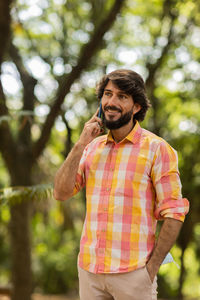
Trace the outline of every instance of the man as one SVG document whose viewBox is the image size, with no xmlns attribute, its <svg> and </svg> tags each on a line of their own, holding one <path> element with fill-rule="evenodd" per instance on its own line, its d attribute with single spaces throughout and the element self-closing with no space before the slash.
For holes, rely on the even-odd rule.
<svg viewBox="0 0 200 300">
<path fill-rule="evenodd" d="M 97 87 L 97 94 L 102 103 L 103 121 L 97 116 L 98 112 L 86 123 L 78 141 L 57 173 L 55 178 L 54 195 L 57 200 L 66 200 L 86 185 L 87 210 L 81 239 L 78 263 L 80 294 L 80 300 L 108 299 L 123 300 L 144 300 L 157 299 L 156 286 L 156 275 L 162 262 L 176 240 L 189 207 L 187 199 L 182 198 L 176 151 L 163 139 L 146 130 L 141 128 L 138 121 L 142 121 L 150 105 L 146 95 L 144 82 L 140 75 L 130 70 L 121 69 L 104 76 Z M 157 241 L 155 241 L 155 233 L 157 220 L 163 220 L 163 224 Z M 107 135 L 99 136 L 103 124 L 110 130 Z"/>
</svg>

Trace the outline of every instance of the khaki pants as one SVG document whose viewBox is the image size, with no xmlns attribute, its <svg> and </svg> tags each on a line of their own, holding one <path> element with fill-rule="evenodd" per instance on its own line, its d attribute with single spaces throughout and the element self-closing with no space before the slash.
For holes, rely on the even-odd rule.
<svg viewBox="0 0 200 300">
<path fill-rule="evenodd" d="M 157 300 L 157 278 L 155 278 L 153 284 L 145 267 L 135 270 L 131 272 L 114 274 L 94 274 L 86 271 L 78 267 L 79 281 L 79 288 L 80 300 L 137 300 Z"/>
</svg>

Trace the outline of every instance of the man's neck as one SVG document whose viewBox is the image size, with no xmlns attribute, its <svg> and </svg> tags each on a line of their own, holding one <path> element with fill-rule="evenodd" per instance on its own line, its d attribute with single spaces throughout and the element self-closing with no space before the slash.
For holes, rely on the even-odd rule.
<svg viewBox="0 0 200 300">
<path fill-rule="evenodd" d="M 112 130 L 111 131 L 112 136 L 115 142 L 118 143 L 122 141 L 132 130 L 134 127 L 136 122 L 131 120 L 129 123 L 118 129 Z"/>
</svg>

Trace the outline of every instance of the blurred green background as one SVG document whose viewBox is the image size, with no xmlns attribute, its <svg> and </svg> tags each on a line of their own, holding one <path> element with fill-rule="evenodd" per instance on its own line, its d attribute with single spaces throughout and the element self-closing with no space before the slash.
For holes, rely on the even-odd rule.
<svg viewBox="0 0 200 300">
<path fill-rule="evenodd" d="M 85 211 L 85 200 L 84 191 L 68 201 L 61 203 L 55 201 L 52 196 L 52 184 L 55 173 L 78 138 L 85 123 L 96 110 L 99 105 L 95 93 L 95 85 L 102 75 L 118 68 L 129 68 L 141 74 L 145 80 L 148 94 L 152 106 L 142 126 L 165 138 L 179 153 L 179 166 L 183 188 L 183 195 L 190 200 L 190 210 L 176 244 L 171 252 L 180 268 L 172 263 L 161 267 L 159 274 L 159 297 L 167 299 L 200 299 L 200 172 L 200 38 L 200 1 L 152 0 L 147 1 L 117 0 L 14 0 L 0 0 L 0 158 L 0 286 L 12 285 L 13 291 L 12 300 L 29 300 L 33 291 L 50 294 L 63 294 L 78 289 L 76 264 L 80 237 Z"/>
</svg>

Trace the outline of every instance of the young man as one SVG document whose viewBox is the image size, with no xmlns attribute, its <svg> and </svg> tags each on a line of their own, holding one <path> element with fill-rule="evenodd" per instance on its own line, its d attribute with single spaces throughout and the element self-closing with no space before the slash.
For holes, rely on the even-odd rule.
<svg viewBox="0 0 200 300">
<path fill-rule="evenodd" d="M 99 136 L 103 124 L 101 119 L 97 117 L 98 112 L 86 123 L 79 139 L 57 173 L 55 178 L 54 195 L 57 200 L 66 200 L 86 185 L 87 210 L 81 239 L 78 263 L 80 292 L 80 300 L 108 299 L 123 300 L 144 300 L 157 299 L 156 286 L 156 275 L 163 260 L 175 242 L 180 230 L 189 206 L 187 199 L 182 198 L 178 167 L 178 161 L 176 152 L 166 141 L 152 133 L 140 127 L 139 122 L 143 120 L 150 105 L 146 95 L 144 82 L 140 75 L 130 70 L 121 69 L 104 76 L 97 87 L 97 94 L 102 103 L 103 123 L 110 130 L 107 135 Z M 157 220 L 164 220 L 157 242 L 155 236 Z"/>
</svg>

